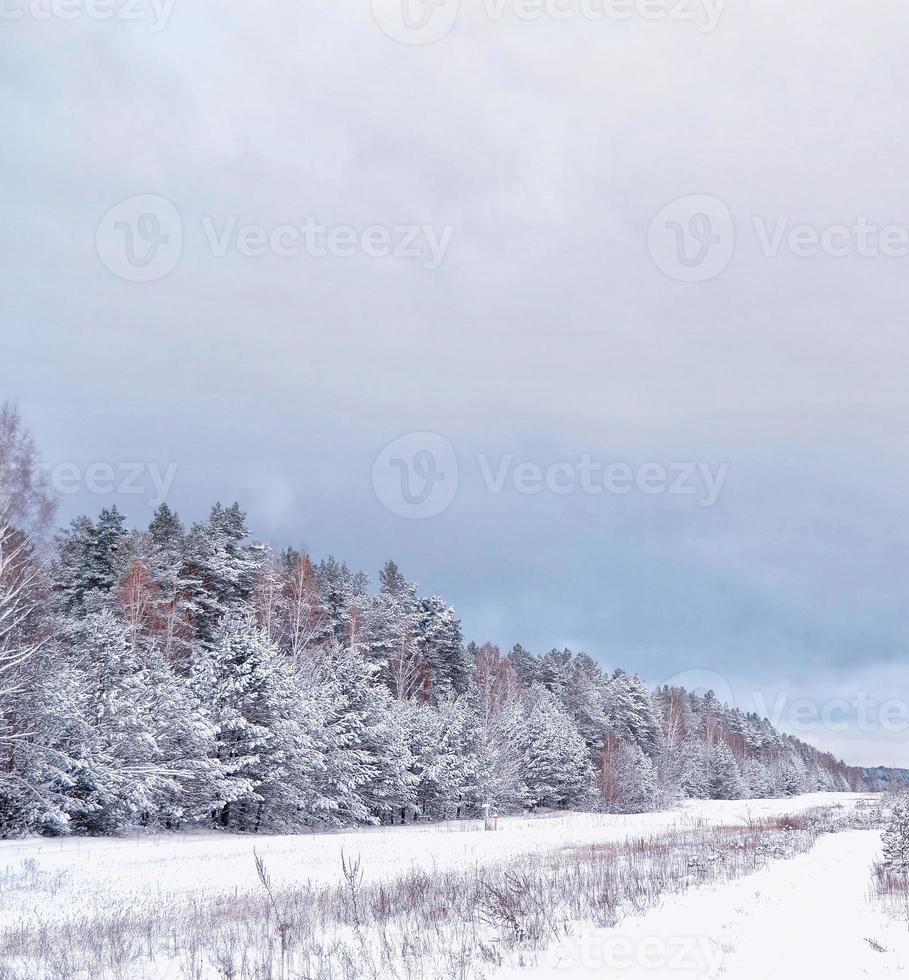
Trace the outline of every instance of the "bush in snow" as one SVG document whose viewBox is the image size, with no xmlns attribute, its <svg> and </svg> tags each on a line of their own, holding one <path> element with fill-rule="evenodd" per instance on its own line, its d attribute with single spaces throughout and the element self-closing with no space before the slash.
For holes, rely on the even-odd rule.
<svg viewBox="0 0 909 980">
<path fill-rule="evenodd" d="M 884 859 L 884 863 L 888 870 L 904 872 L 909 872 L 909 795 L 904 795 L 897 798 L 894 802 L 889 820 L 882 836 Z"/>
</svg>

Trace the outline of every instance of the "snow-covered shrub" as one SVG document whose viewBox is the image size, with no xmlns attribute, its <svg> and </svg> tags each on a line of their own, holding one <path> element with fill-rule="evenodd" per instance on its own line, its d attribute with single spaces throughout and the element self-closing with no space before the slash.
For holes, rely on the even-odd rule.
<svg viewBox="0 0 909 980">
<path fill-rule="evenodd" d="M 884 864 L 889 871 L 909 872 L 909 795 L 903 795 L 895 799 L 889 819 L 882 836 Z"/>
</svg>

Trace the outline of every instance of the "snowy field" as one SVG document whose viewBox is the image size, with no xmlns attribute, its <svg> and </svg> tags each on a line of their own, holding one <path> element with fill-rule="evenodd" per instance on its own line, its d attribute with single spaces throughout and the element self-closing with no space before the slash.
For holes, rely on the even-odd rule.
<svg viewBox="0 0 909 980">
<path fill-rule="evenodd" d="M 248 837 L 207 833 L 110 839 L 33 839 L 0 843 L 0 933 L 10 937 L 22 926 L 69 921 L 96 929 L 110 916 L 130 915 L 132 910 L 184 909 L 215 899 L 261 902 L 253 850 L 264 859 L 275 892 L 343 885 L 342 859 L 360 862 L 363 886 L 395 881 L 415 870 L 432 877 L 460 874 L 473 868 L 519 867 L 528 855 L 557 855 L 566 850 L 717 827 L 748 827 L 758 820 L 805 812 L 822 805 L 851 809 L 867 797 L 850 794 L 813 794 L 787 800 L 691 801 L 676 811 L 625 817 L 570 813 L 503 818 L 497 833 L 485 833 L 477 822 L 275 837 Z M 732 881 L 720 881 L 661 899 L 656 908 L 625 916 L 615 928 L 598 928 L 579 919 L 557 940 L 554 935 L 540 948 L 460 976 L 531 980 L 594 975 L 757 978 L 909 976 L 909 920 L 886 912 L 870 895 L 871 865 L 880 852 L 879 831 L 853 830 L 821 836 L 811 851 L 767 864 L 758 871 Z M 205 978 L 231 975 L 207 962 L 193 972 L 184 958 L 157 954 L 148 938 L 151 962 L 137 949 L 111 968 L 110 977 Z M 81 976 L 74 965 L 61 964 L 58 973 L 26 972 L 20 959 L 6 973 L 0 958 L 0 977 Z"/>
<path fill-rule="evenodd" d="M 810 853 L 774 862 L 755 874 L 712 888 L 705 888 L 665 900 L 658 909 L 624 921 L 615 929 L 580 928 L 572 938 L 554 944 L 532 965 L 496 973 L 496 980 L 571 980 L 582 977 L 622 976 L 623 980 L 643 980 L 665 975 L 682 980 L 725 978 L 732 980 L 822 980 L 909 976 L 909 917 L 890 913 L 869 895 L 870 867 L 880 856 L 880 832 L 858 830 L 822 837 Z"/>
<path fill-rule="evenodd" d="M 201 833 L 112 838 L 66 838 L 0 842 L 0 875 L 11 875 L 28 863 L 41 875 L 62 878 L 62 889 L 52 896 L 37 895 L 24 906 L 0 898 L 0 923 L 8 923 L 21 915 L 58 913 L 95 900 L 124 902 L 150 896 L 166 902 L 179 893 L 227 891 L 255 886 L 254 850 L 265 859 L 277 885 L 305 882 L 332 883 L 341 881 L 341 857 L 361 858 L 365 881 L 391 878 L 410 867 L 432 870 L 495 862 L 527 853 L 573 845 L 613 841 L 705 823 L 709 825 L 744 823 L 749 819 L 793 813 L 824 805 L 847 805 L 865 797 L 860 794 L 818 794 L 789 799 L 740 801 L 687 801 L 679 810 L 626 816 L 579 813 L 560 813 L 500 818 L 498 832 L 485 833 L 480 820 L 359 830 L 348 832 L 274 836 Z"/>
</svg>

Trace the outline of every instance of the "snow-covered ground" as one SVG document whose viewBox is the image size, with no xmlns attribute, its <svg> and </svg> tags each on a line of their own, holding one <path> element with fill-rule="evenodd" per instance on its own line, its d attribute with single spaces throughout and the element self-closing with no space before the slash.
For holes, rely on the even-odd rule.
<svg viewBox="0 0 909 980">
<path fill-rule="evenodd" d="M 567 980 L 620 975 L 625 980 L 643 980 L 665 975 L 682 980 L 725 977 L 731 980 L 807 980 L 811 978 L 865 978 L 909 976 L 909 920 L 891 915 L 868 894 L 872 861 L 880 858 L 880 833 L 876 831 L 849 831 L 820 838 L 812 851 L 787 860 L 774 861 L 759 872 L 712 889 L 700 889 L 666 899 L 659 907 L 639 917 L 627 919 L 616 929 L 580 928 L 574 936 L 550 947 L 533 966 L 500 971 L 495 980 Z"/>
<path fill-rule="evenodd" d="M 737 801 L 688 801 L 678 810 L 629 816 L 576 813 L 561 813 L 501 818 L 497 833 L 485 833 L 479 821 L 282 836 L 250 836 L 214 833 L 169 834 L 126 838 L 63 838 L 0 842 L 0 877 L 20 871 L 26 861 L 39 875 L 62 879 L 63 885 L 51 893 L 38 892 L 7 901 L 0 892 L 0 924 L 34 912 L 66 912 L 68 903 L 81 904 L 92 896 L 123 903 L 150 895 L 164 899 L 179 893 L 229 891 L 256 887 L 253 850 L 264 858 L 277 885 L 307 882 L 333 883 L 341 880 L 341 855 L 361 859 L 365 882 L 396 876 L 412 865 L 426 870 L 489 863 L 522 854 L 565 846 L 618 840 L 692 826 L 699 821 L 711 825 L 742 823 L 751 818 L 789 814 L 824 805 L 850 805 L 864 797 L 858 794 L 809 794 L 792 799 Z"/>
<path fill-rule="evenodd" d="M 263 857 L 277 887 L 306 883 L 334 884 L 341 881 L 342 857 L 360 859 L 366 882 L 391 879 L 414 866 L 429 871 L 491 865 L 530 853 L 551 852 L 561 848 L 666 833 L 699 825 L 743 825 L 754 819 L 791 814 L 826 805 L 853 807 L 865 796 L 849 794 L 814 794 L 786 800 L 692 801 L 675 811 L 626 817 L 565 813 L 503 818 L 497 833 L 485 833 L 478 822 L 272 837 L 253 837 L 208 833 L 144 836 L 122 839 L 34 839 L 0 843 L 0 931 L 24 922 L 56 922 L 83 914 L 97 922 L 104 911 L 174 904 L 180 899 L 256 891 L 254 851 Z M 737 980 L 784 980 L 809 977 L 909 977 L 909 921 L 891 916 L 870 895 L 871 866 L 881 850 L 878 831 L 847 831 L 822 837 L 811 852 L 771 863 L 758 872 L 733 881 L 664 898 L 658 907 L 607 930 L 577 922 L 569 936 L 542 952 L 529 952 L 520 968 L 512 965 L 490 973 L 497 980 L 555 980 L 597 976 L 705 978 L 728 977 Z M 165 977 L 145 967 L 134 976 Z M 167 977 L 182 976 L 174 964 Z"/>
</svg>

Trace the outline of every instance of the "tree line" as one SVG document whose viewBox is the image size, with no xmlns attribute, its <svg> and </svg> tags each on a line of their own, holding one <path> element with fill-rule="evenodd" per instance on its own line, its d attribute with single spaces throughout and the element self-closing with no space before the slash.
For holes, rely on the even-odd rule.
<svg viewBox="0 0 909 980">
<path fill-rule="evenodd" d="M 251 539 L 241 508 L 216 504 L 206 520 L 187 526 L 163 503 L 146 529 L 131 529 L 115 506 L 76 520 L 52 538 L 53 504 L 34 445 L 14 407 L 0 408 L 0 835 L 112 834 L 137 827 L 177 829 L 200 825 L 250 832 L 476 817 L 486 803 L 503 814 L 537 808 L 592 808 L 624 814 L 666 807 L 685 797 L 728 799 L 884 788 L 899 774 L 853 768 L 774 728 L 767 720 L 682 688 L 650 689 L 639 677 L 619 669 L 607 674 L 587 654 L 557 649 L 542 654 L 465 642 L 456 612 L 439 596 L 426 596 L 389 560 L 376 581 L 331 557 L 317 562 L 293 548 L 279 552 Z"/>
</svg>

